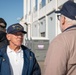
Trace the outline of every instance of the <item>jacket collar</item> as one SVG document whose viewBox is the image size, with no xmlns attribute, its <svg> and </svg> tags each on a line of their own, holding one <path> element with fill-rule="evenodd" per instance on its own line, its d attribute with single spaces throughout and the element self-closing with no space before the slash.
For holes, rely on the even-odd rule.
<svg viewBox="0 0 76 75">
<path fill-rule="evenodd" d="M 22 75 L 27 75 L 28 73 L 30 61 L 30 59 L 29 61 L 30 55 L 27 49 L 29 49 L 27 47 L 23 46 L 21 46 L 22 50 L 23 50 L 24 62 L 23 70 Z M 9 62 L 9 60 L 7 54 L 7 46 L 3 47 L 0 51 L 0 57 L 2 57 L 4 62 L 7 62 L 8 65 L 10 65 Z M 8 72 L 11 70 L 9 68 L 9 71 Z M 10 66 L 7 67 L 11 68 L 10 67 Z M 9 72 L 9 74 L 10 74 L 10 73 Z"/>
<path fill-rule="evenodd" d="M 68 30 L 72 28 L 76 28 L 76 25 L 72 25 L 74 26 L 71 26 L 65 29 L 63 32 Z"/>
</svg>

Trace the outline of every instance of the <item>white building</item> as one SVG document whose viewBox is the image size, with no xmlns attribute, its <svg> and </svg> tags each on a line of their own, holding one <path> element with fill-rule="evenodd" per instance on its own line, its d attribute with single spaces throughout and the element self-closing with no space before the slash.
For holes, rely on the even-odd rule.
<svg viewBox="0 0 76 75">
<path fill-rule="evenodd" d="M 47 44 L 49 44 L 47 41 L 47 39 L 51 42 L 52 39 L 60 33 L 59 22 L 57 18 L 57 15 L 59 14 L 55 14 L 55 10 L 59 10 L 62 6 L 64 2 L 69 1 L 67 0 L 24 0 L 24 7 L 23 5 L 24 12 L 22 20 L 19 22 L 22 23 L 22 24 L 27 32 L 28 32 L 26 36 L 25 34 L 24 43 L 23 41 L 24 45 L 26 41 L 29 40 L 30 40 L 30 41 L 26 43 L 30 43 L 29 44 L 33 51 L 35 53 L 38 60 L 44 60 L 46 55 L 46 53 L 48 46 Z M 34 40 L 36 41 L 32 41 L 31 43 L 31 39 Z M 70 0 L 72 1 L 76 1 L 76 0 Z M 39 42 L 38 40 L 39 38 Z"/>
<path fill-rule="evenodd" d="M 28 37 L 26 38 L 30 40 L 32 37 L 38 37 L 36 38 L 41 37 L 49 38 L 50 41 L 57 35 L 60 33 L 59 22 L 57 19 L 57 14 L 55 14 L 55 10 L 59 10 L 57 9 L 62 6 L 63 3 L 67 1 L 68 0 L 24 0 L 24 12 L 23 17 L 24 23 L 28 23 L 24 25 L 24 26 L 28 33 L 26 37 Z M 73 0 L 71 1 L 76 1 L 74 0 Z"/>
</svg>

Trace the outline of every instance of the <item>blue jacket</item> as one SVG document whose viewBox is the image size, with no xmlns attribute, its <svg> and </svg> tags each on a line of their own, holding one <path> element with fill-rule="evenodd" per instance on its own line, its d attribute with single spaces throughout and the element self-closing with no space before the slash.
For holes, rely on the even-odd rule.
<svg viewBox="0 0 76 75">
<path fill-rule="evenodd" d="M 21 46 L 23 50 L 24 60 L 24 64 L 23 68 L 22 75 L 41 75 L 41 71 L 36 59 L 34 53 L 31 51 L 29 51 L 31 50 L 24 46 Z M 7 46 L 6 46 L 0 49 L 0 75 L 11 75 L 10 65 L 9 61 L 6 50 L 7 50 Z"/>
</svg>

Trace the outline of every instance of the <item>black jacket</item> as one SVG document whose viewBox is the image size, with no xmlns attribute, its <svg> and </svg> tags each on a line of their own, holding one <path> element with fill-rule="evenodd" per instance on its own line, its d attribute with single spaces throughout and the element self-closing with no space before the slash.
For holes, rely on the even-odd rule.
<svg viewBox="0 0 76 75">
<path fill-rule="evenodd" d="M 0 47 L 1 49 L 4 45 L 8 45 L 8 41 L 6 37 L 6 33 L 4 32 L 0 32 Z"/>
</svg>

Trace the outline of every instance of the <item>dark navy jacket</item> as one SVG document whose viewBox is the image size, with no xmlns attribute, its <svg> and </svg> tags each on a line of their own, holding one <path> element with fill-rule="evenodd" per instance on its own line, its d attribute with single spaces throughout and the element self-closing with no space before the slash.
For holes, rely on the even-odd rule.
<svg viewBox="0 0 76 75">
<path fill-rule="evenodd" d="M 6 33 L 5 32 L 1 32 L 0 30 L 0 48 L 2 48 L 4 46 L 9 44 L 7 38 L 6 37 Z"/>
<path fill-rule="evenodd" d="M 41 71 L 36 59 L 33 52 L 31 51 L 29 51 L 31 50 L 25 47 L 26 46 L 21 46 L 23 50 L 24 60 L 24 64 L 23 68 L 22 75 L 41 75 Z M 9 61 L 6 50 L 7 50 L 7 46 L 6 46 L 0 49 L 0 75 L 11 75 L 10 65 Z"/>
</svg>

